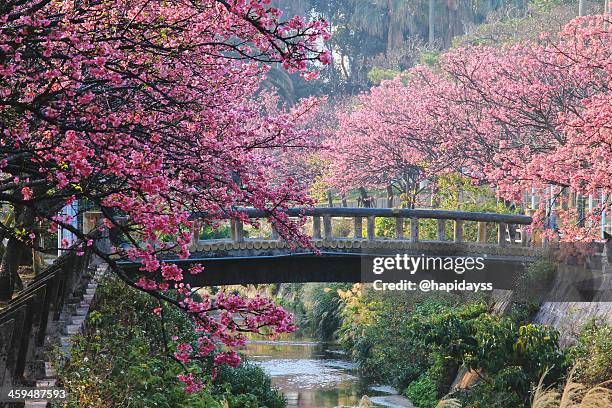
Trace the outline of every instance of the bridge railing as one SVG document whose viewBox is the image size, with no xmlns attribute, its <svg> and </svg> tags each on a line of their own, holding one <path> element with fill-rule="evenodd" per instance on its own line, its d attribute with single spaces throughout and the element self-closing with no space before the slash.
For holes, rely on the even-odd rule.
<svg viewBox="0 0 612 408">
<path fill-rule="evenodd" d="M 420 220 L 436 220 L 436 242 L 465 242 L 464 227 L 466 222 L 477 222 L 476 242 L 486 243 L 490 225 L 494 224 L 497 235 L 497 244 L 501 246 L 510 245 L 528 245 L 531 240 L 526 226 L 532 223 L 532 218 L 524 215 L 421 209 L 369 208 L 349 208 L 345 207 L 329 208 L 316 207 L 314 208 L 291 208 L 285 211 L 289 217 L 297 217 L 304 216 L 310 218 L 309 223 L 311 227 L 310 235 L 313 240 L 333 241 L 340 239 L 347 239 L 335 236 L 332 224 L 333 219 L 352 219 L 353 223 L 352 234 L 348 239 L 373 241 L 390 238 L 384 238 L 376 236 L 376 218 L 390 218 L 395 220 L 395 232 L 393 239 L 414 242 L 419 242 Z M 230 220 L 232 242 L 242 242 L 247 240 L 243 223 L 237 219 Z M 269 213 L 260 210 L 248 208 L 238 210 L 251 218 L 264 219 L 269 218 Z M 453 224 L 452 239 L 447 238 L 447 224 L 450 220 Z M 272 227 L 272 240 L 278 240 L 278 236 Z M 199 230 L 195 234 L 199 241 Z M 363 229 L 365 224 L 365 237 Z"/>
<path fill-rule="evenodd" d="M 93 249 L 86 247 L 80 255 L 73 248 L 67 251 L 37 275 L 35 279 L 0 310 L 0 388 L 14 385 L 32 386 L 39 372 L 47 336 L 57 330 L 57 326 L 66 305 L 79 289 L 88 272 Z"/>
</svg>

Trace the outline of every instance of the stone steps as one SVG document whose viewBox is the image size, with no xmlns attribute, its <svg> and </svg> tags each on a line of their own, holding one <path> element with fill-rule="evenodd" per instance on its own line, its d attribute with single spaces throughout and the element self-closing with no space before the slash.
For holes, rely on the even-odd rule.
<svg viewBox="0 0 612 408">
<path fill-rule="evenodd" d="M 97 281 L 106 273 L 106 265 L 99 265 L 92 279 L 87 283 L 82 291 L 80 296 L 70 297 L 60 317 L 59 336 L 59 349 L 64 358 L 69 358 L 72 341 L 73 336 L 83 332 L 88 314 L 98 286 Z M 47 361 L 44 363 L 45 371 L 45 378 L 37 381 L 36 388 L 52 388 L 57 386 L 56 374 L 51 363 Z M 40 408 L 47 407 L 49 401 L 43 400 L 27 400 L 25 403 L 25 408 Z"/>
</svg>

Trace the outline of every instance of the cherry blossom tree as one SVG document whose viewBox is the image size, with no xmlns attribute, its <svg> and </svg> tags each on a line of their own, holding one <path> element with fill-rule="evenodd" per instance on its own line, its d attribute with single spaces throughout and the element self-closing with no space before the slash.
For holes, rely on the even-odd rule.
<svg viewBox="0 0 612 408">
<path fill-rule="evenodd" d="M 355 188 L 387 188 L 389 195 L 398 192 L 407 206 L 414 206 L 422 181 L 443 171 L 448 167 L 439 158 L 440 151 L 436 148 L 440 129 L 436 115 L 432 114 L 437 108 L 438 101 L 433 94 L 444 88 L 444 79 L 436 75 L 427 68 L 417 67 L 391 80 L 383 81 L 380 85 L 357 97 L 348 111 L 340 113 L 336 138 L 329 141 L 329 155 L 330 159 L 329 182 L 340 189 Z"/>
<path fill-rule="evenodd" d="M 440 120 L 453 125 L 446 135 L 446 146 L 456 146 L 456 155 L 462 155 L 470 173 L 496 186 L 499 195 L 510 200 L 519 200 L 524 192 L 533 189 L 551 188 L 557 199 L 542 202 L 536 217 L 541 227 L 546 205 L 564 200 L 563 194 L 568 188 L 583 196 L 609 193 L 612 188 L 612 135 L 610 77 L 612 70 L 612 33 L 609 16 L 591 16 L 574 19 L 554 39 L 543 35 L 541 44 L 528 43 L 498 48 L 492 47 L 460 49 L 445 56 L 441 67 L 454 82 L 456 89 L 447 96 L 449 106 L 456 107 L 450 116 L 441 116 Z M 558 212 L 564 220 L 561 232 L 565 240 L 599 239 L 598 223 L 601 213 L 610 203 L 604 201 L 590 213 L 581 216 L 571 210 Z"/>
<path fill-rule="evenodd" d="M 233 295 L 195 297 L 192 289 L 181 282 L 184 273 L 200 273 L 205 266 L 193 266 L 188 272 L 160 260 L 167 251 L 174 251 L 186 259 L 194 225 L 191 215 L 197 212 L 208 224 L 228 215 L 245 218 L 236 208 L 249 205 L 269 212 L 279 233 L 289 240 L 305 243 L 296 226 L 283 215 L 282 209 L 305 202 L 305 194 L 294 182 L 273 180 L 265 169 L 275 158 L 266 151 L 306 144 L 310 133 L 298 126 L 317 103 L 309 99 L 287 111 L 273 111 L 255 97 L 268 62 L 280 62 L 289 72 L 300 71 L 309 79 L 317 74 L 307 70 L 309 61 L 329 62 L 329 53 L 321 49 L 322 40 L 329 39 L 326 21 L 304 21 L 300 16 L 286 19 L 266 0 L 86 0 L 80 1 L 6 0 L 0 7 L 0 203 L 12 206 L 15 213 L 14 226 L 0 225 L 8 242 L 0 269 L 0 299 L 11 298 L 22 246 L 37 248 L 37 225 L 44 223 L 71 231 L 80 239 L 77 253 L 88 245 L 127 283 L 156 297 L 162 303 L 179 308 L 191 317 L 199 340 L 193 344 L 177 344 L 175 357 L 187 367 L 194 360 L 209 357 L 216 349 L 215 364 L 239 364 L 234 348 L 245 343 L 244 332 L 292 332 L 291 315 L 262 297 L 247 299 Z M 64 206 L 77 202 L 101 208 L 104 225 L 128 245 L 105 252 L 96 246 L 97 234 L 86 235 L 72 225 L 70 216 L 57 215 Z M 141 277 L 134 281 L 118 266 L 116 255 L 142 261 Z M 190 372 L 180 376 L 189 391 L 198 391 L 205 383 Z M 174 236 L 173 245 L 163 241 L 166 235 Z"/>
<path fill-rule="evenodd" d="M 420 180 L 453 170 L 494 186 L 499 196 L 507 200 L 520 201 L 526 190 L 550 188 L 560 202 L 568 188 L 583 196 L 602 194 L 609 198 L 589 213 L 580 215 L 574 210 L 561 210 L 558 215 L 564 220 L 560 231 L 564 240 L 597 240 L 599 218 L 609 203 L 612 186 L 612 137 L 610 77 L 612 69 L 612 27 L 609 16 L 577 17 L 553 37 L 543 34 L 539 43 L 528 42 L 500 47 L 472 47 L 456 49 L 445 54 L 436 70 L 418 67 L 390 81 L 386 81 L 356 99 L 352 111 L 341 113 L 337 138 L 331 145 L 330 180 L 343 187 L 382 187 L 395 184 L 402 193 L 415 197 Z M 553 200 L 543 201 L 536 215 L 536 226 L 543 227 L 544 216 Z"/>
</svg>

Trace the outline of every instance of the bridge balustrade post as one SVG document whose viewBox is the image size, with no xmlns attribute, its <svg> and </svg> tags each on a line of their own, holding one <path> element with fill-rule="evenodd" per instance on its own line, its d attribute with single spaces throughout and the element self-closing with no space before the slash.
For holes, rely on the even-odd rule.
<svg viewBox="0 0 612 408">
<path fill-rule="evenodd" d="M 506 244 L 506 239 L 505 235 L 506 231 L 506 223 L 499 223 L 498 226 L 498 242 L 499 246 L 505 246 Z"/>
<path fill-rule="evenodd" d="M 358 216 L 354 217 L 354 238 L 357 239 L 362 239 L 363 237 L 363 232 L 362 217 Z"/>
<path fill-rule="evenodd" d="M 410 228 L 411 226 L 411 242 L 415 243 L 419 241 L 419 219 L 416 217 L 411 217 Z"/>
<path fill-rule="evenodd" d="M 192 242 L 191 244 L 193 249 L 196 245 L 197 245 L 200 239 L 201 229 L 202 225 L 200 221 L 196 221 L 193 223 L 192 232 Z"/>
<path fill-rule="evenodd" d="M 270 222 L 271 230 L 271 236 L 272 240 L 276 240 L 275 241 L 280 239 L 280 237 L 278 233 L 274 227 L 275 226 L 271 223 Z"/>
<path fill-rule="evenodd" d="M 402 240 L 404 237 L 404 229 L 403 231 L 404 223 L 404 219 L 400 217 L 399 217 L 397 218 L 396 219 L 396 237 L 398 240 Z"/>
<path fill-rule="evenodd" d="M 446 220 L 442 219 L 438 219 L 437 222 L 437 237 L 438 241 L 446 241 Z"/>
<path fill-rule="evenodd" d="M 231 221 L 231 225 L 232 239 L 234 242 L 244 242 L 244 232 L 243 225 L 242 221 L 236 219 L 232 219 Z"/>
<path fill-rule="evenodd" d="M 463 242 L 463 220 L 455 220 L 454 227 L 454 242 L 458 243 Z"/>
<path fill-rule="evenodd" d="M 330 215 L 324 215 L 323 217 L 324 231 L 324 239 L 327 240 L 333 240 L 332 225 L 332 220 Z"/>
<path fill-rule="evenodd" d="M 319 216 L 313 216 L 313 239 L 317 240 L 321 239 L 321 217 Z"/>
<path fill-rule="evenodd" d="M 371 216 L 367 217 L 367 236 L 368 240 L 372 241 L 375 240 L 375 218 L 374 216 Z"/>
<path fill-rule="evenodd" d="M 525 225 L 521 225 L 521 246 L 527 246 L 529 241 L 528 236 L 527 230 L 527 226 Z"/>
<path fill-rule="evenodd" d="M 479 221 L 481 222 L 478 222 L 477 238 L 477 242 L 480 243 L 486 243 L 487 239 L 487 226 L 486 222 L 485 222 Z"/>
</svg>

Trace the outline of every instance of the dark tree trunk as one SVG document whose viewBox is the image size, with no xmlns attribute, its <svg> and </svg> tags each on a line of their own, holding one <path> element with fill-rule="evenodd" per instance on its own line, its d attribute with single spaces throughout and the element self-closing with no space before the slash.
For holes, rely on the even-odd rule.
<svg viewBox="0 0 612 408">
<path fill-rule="evenodd" d="M 11 237 L 8 241 L 0 266 L 0 301 L 7 301 L 11 299 L 16 287 L 20 288 L 21 280 L 18 274 L 18 268 L 21 263 L 22 257 L 24 253 L 24 246 L 20 241 L 15 238 Z"/>
<path fill-rule="evenodd" d="M 394 196 L 393 187 L 390 185 L 389 184 L 386 188 L 387 192 L 387 206 L 388 208 L 392 208 L 394 204 Z"/>
<path fill-rule="evenodd" d="M 0 263 L 0 301 L 7 301 L 11 299 L 16 288 L 21 289 L 22 283 L 18 273 L 18 269 L 24 258 L 27 253 L 32 251 L 25 244 L 13 236 L 10 236 Z M 31 210 L 15 208 L 15 223 L 16 227 L 30 229 L 34 222 L 34 218 Z"/>
<path fill-rule="evenodd" d="M 433 46 L 435 39 L 435 0 L 429 0 L 428 21 L 428 41 L 430 46 Z"/>
<path fill-rule="evenodd" d="M 370 207 L 370 197 L 369 197 L 365 188 L 361 187 L 357 190 L 359 190 L 360 196 L 360 201 L 363 206 L 363 207 L 368 208 Z"/>
</svg>

